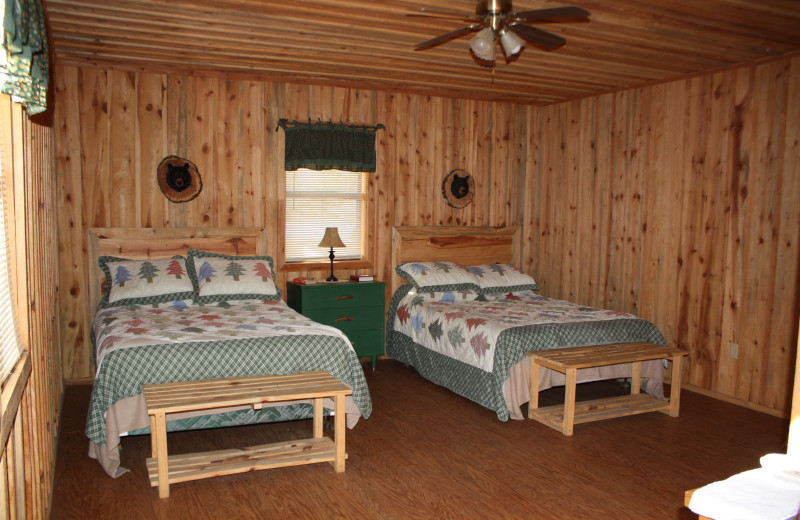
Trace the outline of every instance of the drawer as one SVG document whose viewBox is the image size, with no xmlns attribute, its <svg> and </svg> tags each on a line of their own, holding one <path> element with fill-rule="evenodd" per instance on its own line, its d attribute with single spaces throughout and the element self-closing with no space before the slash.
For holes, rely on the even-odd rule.
<svg viewBox="0 0 800 520">
<path fill-rule="evenodd" d="M 383 331 L 384 316 L 383 305 L 376 305 L 369 307 L 354 307 L 344 306 L 341 308 L 324 308 L 304 310 L 304 315 L 313 320 L 320 323 L 333 326 L 341 330 L 347 334 L 350 331 L 357 331 L 378 329 Z"/>
<path fill-rule="evenodd" d="M 354 331 L 347 333 L 348 338 L 351 342 L 356 353 L 359 357 L 368 356 L 378 356 L 384 354 L 384 338 L 383 327 L 380 330 Z"/>
<path fill-rule="evenodd" d="M 346 283 L 339 285 L 304 286 L 302 290 L 302 309 L 304 314 L 307 310 L 316 309 L 345 308 L 382 305 L 385 297 L 385 285 L 381 283 Z"/>
</svg>

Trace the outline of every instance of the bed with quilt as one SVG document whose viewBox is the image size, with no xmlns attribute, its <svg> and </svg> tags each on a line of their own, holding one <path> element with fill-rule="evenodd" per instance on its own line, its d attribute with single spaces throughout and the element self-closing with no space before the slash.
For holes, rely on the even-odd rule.
<svg viewBox="0 0 800 520">
<path fill-rule="evenodd" d="M 86 427 L 90 456 L 97 459 L 108 474 L 115 477 L 127 471 L 120 466 L 119 448 L 121 435 L 149 433 L 150 423 L 142 393 L 144 384 L 324 370 L 354 389 L 346 401 L 346 424 L 352 429 L 361 417 L 368 418 L 373 408 L 361 365 L 350 343 L 338 329 L 313 322 L 287 306 L 280 298 L 271 258 L 260 254 L 263 230 L 213 231 L 150 230 L 163 239 L 158 247 L 143 230 L 92 229 L 98 264 L 103 271 L 107 291 L 102 292 L 92 326 L 92 333 L 96 370 Z M 167 431 L 222 427 L 311 418 L 311 402 L 272 403 L 257 411 L 251 407 L 168 415 Z M 193 249 L 193 243 L 213 250 Z M 333 409 L 332 402 L 324 402 L 325 409 Z M 170 254 L 183 249 L 186 256 Z M 139 244 L 130 237 L 141 237 Z M 117 255 L 102 254 L 113 250 Z"/>
<path fill-rule="evenodd" d="M 387 355 L 413 367 L 425 378 L 494 411 L 500 420 L 523 419 L 520 407 L 530 400 L 530 365 L 525 351 L 585 345 L 646 341 L 666 345 L 664 337 L 652 323 L 627 313 L 593 308 L 537 295 L 539 288 L 534 279 L 519 270 L 512 261 L 518 228 L 396 228 L 394 252 L 397 273 L 406 283 L 397 283 L 390 303 L 387 324 Z M 578 382 L 631 377 L 632 367 L 630 363 L 578 370 Z M 657 360 L 642 363 L 642 389 L 653 396 L 663 397 L 663 363 Z M 564 384 L 564 374 L 541 367 L 540 390 Z"/>
</svg>

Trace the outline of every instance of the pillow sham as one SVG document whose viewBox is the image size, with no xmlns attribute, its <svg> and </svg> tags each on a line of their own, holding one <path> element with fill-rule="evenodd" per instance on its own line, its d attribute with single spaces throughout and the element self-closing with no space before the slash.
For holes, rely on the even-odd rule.
<svg viewBox="0 0 800 520">
<path fill-rule="evenodd" d="M 533 278 L 526 274 L 521 272 L 517 267 L 509 263 L 501 264 L 487 264 L 467 267 L 468 271 L 472 273 L 476 278 L 482 294 L 489 295 L 528 290 L 538 291 L 539 287 Z"/>
<path fill-rule="evenodd" d="M 534 301 L 547 299 L 544 297 L 531 290 L 524 290 L 522 291 L 516 291 L 502 292 L 494 294 L 486 294 L 482 295 L 482 299 L 486 302 L 508 300 L 527 300 Z"/>
<path fill-rule="evenodd" d="M 152 305 L 180 300 L 191 299 L 194 293 L 192 283 L 188 275 L 185 259 L 180 255 L 167 259 L 156 259 L 134 260 L 109 256 L 100 256 L 98 263 L 104 274 L 106 290 L 101 299 L 102 306 Z"/>
<path fill-rule="evenodd" d="M 479 300 L 480 295 L 477 291 L 464 289 L 453 291 L 438 291 L 428 292 L 421 290 L 413 289 L 414 292 L 417 297 L 422 298 L 422 301 L 429 302 L 452 303 L 471 301 Z"/>
<path fill-rule="evenodd" d="M 474 275 L 467 270 L 463 265 L 453 262 L 407 262 L 396 266 L 395 271 L 420 291 L 429 292 L 435 292 L 468 290 L 479 291 L 478 282 Z"/>
<path fill-rule="evenodd" d="M 194 288 L 194 301 L 201 304 L 231 300 L 257 299 L 262 300 L 279 300 L 281 292 L 276 285 L 272 258 L 267 256 L 237 256 L 190 249 L 187 253 L 187 269 Z"/>
</svg>

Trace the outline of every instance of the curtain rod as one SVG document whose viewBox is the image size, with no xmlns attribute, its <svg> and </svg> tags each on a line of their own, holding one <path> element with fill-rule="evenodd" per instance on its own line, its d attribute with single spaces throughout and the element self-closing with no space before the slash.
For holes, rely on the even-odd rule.
<svg viewBox="0 0 800 520">
<path fill-rule="evenodd" d="M 313 126 L 317 127 L 328 126 L 334 127 L 339 126 L 347 128 L 360 129 L 375 131 L 379 129 L 385 129 L 384 125 L 380 123 L 375 124 L 357 123 L 345 123 L 341 121 L 338 123 L 331 122 L 333 120 L 323 121 L 319 118 L 315 123 L 309 118 L 307 122 L 303 122 L 295 120 L 290 121 L 286 118 L 281 118 L 278 122 L 276 130 L 281 127 L 286 128 L 292 126 Z"/>
</svg>

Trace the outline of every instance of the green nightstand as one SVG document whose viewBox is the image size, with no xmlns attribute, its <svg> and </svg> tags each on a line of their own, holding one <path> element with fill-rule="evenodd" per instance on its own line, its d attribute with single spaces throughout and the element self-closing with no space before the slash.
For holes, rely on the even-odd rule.
<svg viewBox="0 0 800 520">
<path fill-rule="evenodd" d="M 351 282 L 321 283 L 303 285 L 287 282 L 287 302 L 290 307 L 307 317 L 317 322 L 338 328 L 347 335 L 359 357 L 371 357 L 372 369 L 376 368 L 377 356 L 384 353 L 385 299 L 385 282 Z"/>
</svg>

